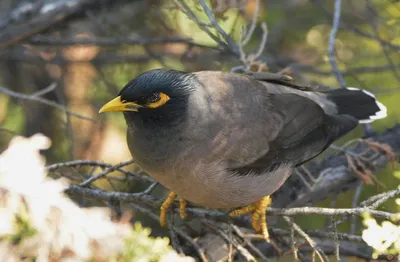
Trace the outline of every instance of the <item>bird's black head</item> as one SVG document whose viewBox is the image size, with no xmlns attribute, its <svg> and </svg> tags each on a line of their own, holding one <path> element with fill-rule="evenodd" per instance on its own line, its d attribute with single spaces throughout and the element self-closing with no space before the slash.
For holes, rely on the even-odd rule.
<svg viewBox="0 0 400 262">
<path fill-rule="evenodd" d="M 115 111 L 124 111 L 125 117 L 134 119 L 138 117 L 145 121 L 149 121 L 170 124 L 176 124 L 176 122 L 183 119 L 187 110 L 188 96 L 192 93 L 196 86 L 196 77 L 192 74 L 170 69 L 156 69 L 143 73 L 125 85 L 116 98 L 109 102 L 100 109 L 100 112 Z"/>
</svg>

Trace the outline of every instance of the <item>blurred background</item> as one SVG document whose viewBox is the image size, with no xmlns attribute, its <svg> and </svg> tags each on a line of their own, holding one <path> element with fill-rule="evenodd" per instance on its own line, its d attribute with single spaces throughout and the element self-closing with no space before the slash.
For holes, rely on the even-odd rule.
<svg viewBox="0 0 400 262">
<path fill-rule="evenodd" d="M 215 41 L 197 25 L 209 22 L 203 8 L 195 1 L 121 0 L 117 1 L 103 0 L 95 1 L 85 0 L 1 0 L 0 8 L 0 152 L 6 148 L 11 138 L 16 135 L 30 136 L 40 131 L 52 140 L 52 147 L 44 153 L 48 164 L 80 159 L 101 161 L 114 164 L 130 159 L 125 137 L 126 128 L 122 114 L 98 114 L 99 108 L 116 95 L 125 84 L 140 73 L 154 68 L 167 67 L 186 71 L 213 70 L 229 71 L 243 64 L 237 53 Z M 237 42 L 241 41 L 242 27 L 251 24 L 255 13 L 259 14 L 254 32 L 243 50 L 246 54 L 258 54 L 257 63 L 265 71 L 287 73 L 303 83 L 340 87 L 337 76 L 333 73 L 328 54 L 329 38 L 331 33 L 335 0 L 263 0 L 259 3 L 255 0 L 207 0 L 219 25 Z M 338 32 L 334 41 L 337 66 L 347 86 L 359 87 L 373 92 L 388 109 L 388 117 L 372 124 L 373 131 L 382 132 L 400 122 L 400 3 L 395 0 L 347 0 L 342 2 Z M 389 167 L 377 176 L 379 181 L 371 185 L 358 186 L 359 201 L 375 194 L 395 188 L 400 183 L 393 168 Z M 100 188 L 131 192 L 143 190 L 147 184 L 134 181 L 117 182 L 113 186 L 105 180 L 95 182 Z M 319 228 L 325 224 L 325 217 L 314 217 L 298 218 L 299 223 L 306 228 Z M 350 207 L 355 193 L 354 189 L 335 196 L 336 207 Z M 364 129 L 360 127 L 337 144 L 363 136 Z M 139 214 L 135 217 L 149 227 L 157 228 L 157 221 L 150 221 Z M 400 211 L 392 200 L 382 207 L 392 212 Z M 189 19 L 182 3 L 202 22 Z M 329 197 L 319 206 L 330 206 L 333 197 Z M 74 180 L 74 170 L 61 174 Z M 268 34 L 258 25 L 266 22 Z M 346 231 L 349 227 L 349 223 L 343 223 L 340 228 Z M 152 230 L 157 235 L 167 234 L 162 230 Z M 157 188 L 155 194 L 164 195 L 163 189 Z M 80 205 L 90 205 L 86 200 L 80 199 Z M 259 49 L 264 36 L 267 43 Z"/>
</svg>

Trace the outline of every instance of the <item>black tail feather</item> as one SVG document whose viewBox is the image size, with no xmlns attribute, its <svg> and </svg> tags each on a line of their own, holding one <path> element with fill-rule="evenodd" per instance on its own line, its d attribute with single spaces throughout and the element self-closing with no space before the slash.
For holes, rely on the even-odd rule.
<svg viewBox="0 0 400 262">
<path fill-rule="evenodd" d="M 350 88 L 342 88 L 333 90 L 328 93 L 328 99 L 336 105 L 339 115 L 349 115 L 359 120 L 359 123 L 369 123 L 377 119 L 380 119 L 386 117 L 387 111 L 386 107 L 383 104 L 376 100 L 375 96 L 371 93 L 367 91 L 356 88 L 348 87 Z"/>
</svg>

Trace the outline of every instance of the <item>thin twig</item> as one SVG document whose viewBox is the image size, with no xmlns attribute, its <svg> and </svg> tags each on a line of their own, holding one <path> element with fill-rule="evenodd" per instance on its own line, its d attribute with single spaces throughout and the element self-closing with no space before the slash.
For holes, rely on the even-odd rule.
<svg viewBox="0 0 400 262">
<path fill-rule="evenodd" d="M 208 259 L 207 259 L 205 254 L 201 247 L 187 234 L 185 232 L 171 224 L 172 225 L 168 225 L 171 226 L 176 233 L 190 243 L 194 248 L 198 254 L 202 262 L 208 262 Z M 158 222 L 159 221 L 159 217 L 153 212 L 146 208 L 134 203 L 130 203 L 129 205 L 135 209 L 139 210 L 139 211 L 144 213 L 149 216 L 153 220 Z"/>
<path fill-rule="evenodd" d="M 221 47 L 226 48 L 231 51 L 232 51 L 225 42 L 221 41 L 218 37 L 211 32 L 207 25 L 206 25 L 199 20 L 185 2 L 181 0 L 174 0 L 175 4 L 185 13 L 187 17 L 193 21 L 205 32 L 209 35 L 211 39 L 212 39 L 221 46 Z"/>
<path fill-rule="evenodd" d="M 46 166 L 46 168 L 50 171 L 54 171 L 61 168 L 66 167 L 92 166 L 95 167 L 108 168 L 108 170 L 112 170 L 110 172 L 114 171 L 118 171 L 126 175 L 135 178 L 133 179 L 141 180 L 152 183 L 155 181 L 151 177 L 143 175 L 140 175 L 134 172 L 126 170 L 121 167 L 117 167 L 113 165 L 98 161 L 88 160 L 75 160 L 73 161 L 57 163 Z"/>
<path fill-rule="evenodd" d="M 182 248 L 180 244 L 176 234 L 175 229 L 173 226 L 173 221 L 171 221 L 171 216 L 167 216 L 167 221 L 169 236 L 170 234 L 171 245 L 179 254 L 183 254 L 184 253 Z"/>
<path fill-rule="evenodd" d="M 17 44 L 35 34 L 42 32 L 60 22 L 77 13 L 86 7 L 92 5 L 99 4 L 98 1 L 92 0 L 75 0 L 73 1 L 33 1 L 36 3 L 41 3 L 39 7 L 35 10 L 31 10 L 31 13 L 18 17 L 14 23 L 9 23 L 4 28 L 0 28 L 0 48 L 4 49 Z M 18 8 L 17 6 L 14 10 Z"/>
<path fill-rule="evenodd" d="M 360 203 L 358 209 L 361 208 L 375 209 L 388 200 L 395 197 L 400 195 L 400 190 L 399 188 L 389 191 L 373 196 L 366 200 Z M 349 216 L 348 215 L 343 217 L 338 221 L 337 220 L 336 225 L 339 225 L 343 223 L 348 220 Z M 331 226 L 326 228 L 326 230 L 331 230 L 332 228 Z M 388 219 L 392 218 L 392 216 L 389 218 L 385 218 Z M 371 211 L 366 211 L 369 212 Z"/>
<path fill-rule="evenodd" d="M 203 248 L 198 245 L 190 236 L 178 228 L 176 226 L 174 229 L 177 234 L 179 235 L 191 244 L 198 254 L 202 262 L 208 262 L 208 260 L 204 252 Z"/>
<path fill-rule="evenodd" d="M 333 228 L 334 240 L 335 248 L 335 252 L 336 260 L 338 261 L 342 260 L 340 258 L 340 244 L 338 239 L 338 235 L 336 223 L 335 216 L 331 217 L 331 220 Z"/>
<path fill-rule="evenodd" d="M 137 193 L 133 193 L 113 192 L 96 189 L 87 188 L 75 185 L 71 185 L 65 189 L 66 194 L 76 195 L 102 200 L 107 200 L 114 199 L 125 202 L 143 203 L 150 206 L 158 208 L 163 202 L 162 198 L 158 198 L 143 192 Z"/>
<path fill-rule="evenodd" d="M 390 191 L 389 191 L 373 196 L 366 200 L 362 202 L 361 202 L 360 206 L 364 206 L 372 209 L 376 209 L 377 208 L 385 202 L 390 199 L 395 197 L 400 196 L 400 189 L 398 188 L 395 189 Z"/>
<path fill-rule="evenodd" d="M 66 107 L 53 101 L 49 100 L 46 99 L 41 97 L 29 95 L 24 94 L 13 91 L 10 90 L 1 86 L 0 87 L 0 92 L 4 93 L 5 94 L 18 99 L 27 100 L 38 102 L 49 106 L 54 107 L 70 114 L 78 118 L 84 119 L 92 122 L 96 122 L 97 121 L 89 117 L 81 115 L 77 113 L 71 111 Z"/>
<path fill-rule="evenodd" d="M 316 244 L 300 227 L 290 218 L 286 216 L 283 216 L 283 219 L 300 235 L 304 238 L 313 249 L 314 251 L 322 261 L 329 261 L 325 254 Z"/>
<path fill-rule="evenodd" d="M 214 231 L 229 243 L 233 243 L 232 244 L 240 253 L 246 260 L 247 261 L 256 261 L 256 260 L 253 255 L 250 254 L 250 252 L 231 237 L 230 237 L 224 232 L 219 228 L 218 224 L 217 224 L 213 221 L 206 219 L 201 219 L 202 222 Z"/>
<path fill-rule="evenodd" d="M 70 158 L 71 160 L 75 158 L 74 155 L 74 134 L 71 121 L 71 115 L 69 112 L 65 111 L 66 125 L 66 134 L 68 138 L 69 148 L 69 152 Z M 57 98 L 62 104 L 64 106 L 66 106 L 66 101 L 65 96 L 62 90 L 58 89 L 57 89 L 55 93 L 55 94 Z"/>
<path fill-rule="evenodd" d="M 353 26 L 353 24 L 348 24 L 341 21 L 340 22 L 341 27 L 346 29 L 360 36 L 365 38 L 370 39 L 377 41 L 382 41 L 383 45 L 391 48 L 394 50 L 400 50 L 400 45 L 392 43 L 389 41 L 383 40 L 385 39 L 378 38 L 375 36 L 365 32 L 360 29 Z M 322 0 L 311 0 L 316 4 L 324 11 L 325 15 L 331 17 L 332 15 L 322 4 Z"/>
<path fill-rule="evenodd" d="M 134 39 L 126 37 L 119 37 L 109 38 L 105 37 L 101 38 L 81 38 L 63 39 L 47 38 L 40 36 L 35 36 L 29 40 L 29 43 L 35 45 L 63 46 L 78 45 L 90 45 L 107 46 L 130 45 L 148 45 L 159 44 L 182 43 L 186 43 L 192 45 L 203 47 L 207 47 L 200 44 L 193 42 L 192 38 L 176 37 L 154 37 L 150 38 L 140 37 Z"/>
<path fill-rule="evenodd" d="M 240 46 L 246 46 L 250 40 L 253 34 L 256 27 L 260 9 L 260 0 L 256 0 L 256 5 L 252 19 L 250 26 L 248 30 L 244 30 L 247 32 L 242 40 L 241 39 Z"/>
<path fill-rule="evenodd" d="M 79 184 L 79 186 L 84 187 L 88 186 L 89 185 L 95 181 L 105 176 L 111 172 L 119 169 L 120 168 L 131 164 L 135 162 L 132 160 L 128 160 L 123 162 L 122 162 L 114 166 L 106 168 L 105 170 L 95 176 L 91 177 L 85 181 Z"/>
<path fill-rule="evenodd" d="M 231 223 L 230 224 L 230 225 L 237 235 L 243 239 L 248 247 L 255 253 L 256 253 L 258 257 L 262 259 L 264 261 L 270 261 L 259 249 L 252 244 L 252 243 L 240 229 L 239 227 Z"/>
<path fill-rule="evenodd" d="M 375 22 L 372 22 L 371 24 L 372 30 L 373 28 L 374 33 L 377 38 L 380 45 L 383 53 L 388 63 L 392 70 L 391 70 L 395 78 L 399 81 L 400 81 L 400 75 L 397 69 L 396 65 L 393 61 L 387 49 L 388 47 L 383 44 L 383 40 L 380 37 L 378 26 Z M 372 6 L 370 0 L 366 1 L 366 5 L 369 10 L 376 15 L 376 10 L 374 10 Z"/>
<path fill-rule="evenodd" d="M 254 57 L 255 59 L 259 58 L 262 54 L 266 46 L 267 41 L 268 37 L 268 30 L 267 25 L 264 21 L 262 24 L 261 22 L 261 27 L 263 32 L 262 37 L 258 50 L 255 55 Z"/>
<path fill-rule="evenodd" d="M 329 216 L 346 215 L 361 215 L 365 212 L 369 212 L 372 216 L 381 217 L 386 219 L 390 219 L 392 215 L 391 213 L 387 212 L 374 210 L 370 208 L 366 207 L 352 208 L 331 208 L 309 207 L 299 207 L 297 208 L 290 208 L 286 209 L 284 208 L 280 209 L 276 208 L 267 208 L 267 213 L 273 215 L 289 216 L 302 215 L 325 215 Z"/>
<path fill-rule="evenodd" d="M 290 227 L 290 243 L 292 251 L 295 261 L 298 261 L 299 260 L 298 251 L 296 244 L 294 232 L 294 228 L 292 227 Z"/>
<path fill-rule="evenodd" d="M 58 83 L 54 82 L 47 87 L 31 94 L 31 96 L 42 96 L 53 91 L 53 90 L 57 88 L 57 84 Z"/>
<path fill-rule="evenodd" d="M 334 10 L 335 8 L 332 27 L 329 39 L 328 51 L 329 59 L 330 65 L 331 63 L 332 70 L 341 86 L 342 87 L 346 87 L 346 83 L 344 79 L 337 66 L 335 51 L 335 41 L 340 21 L 341 11 L 341 0 L 335 0 Z"/>
<path fill-rule="evenodd" d="M 305 230 L 306 233 L 311 236 L 323 239 L 333 239 L 333 233 L 319 230 Z M 345 233 L 343 233 L 337 232 L 337 236 L 339 240 L 342 240 L 356 242 L 364 243 L 364 241 L 361 236 L 352 235 Z M 281 229 L 275 228 L 271 228 L 270 230 L 273 234 L 283 236 L 290 236 L 290 231 L 288 231 Z M 252 234 L 254 235 L 247 234 L 246 237 L 250 237 L 258 239 L 262 239 L 261 235 L 256 234 Z"/>
<path fill-rule="evenodd" d="M 360 181 L 354 194 L 352 205 L 352 208 L 356 208 L 358 205 L 359 200 L 364 184 L 364 182 L 362 181 Z M 350 232 L 351 234 L 355 234 L 356 231 L 357 219 L 355 216 L 352 216 L 351 219 L 350 228 Z M 336 221 L 335 222 L 336 224 Z"/>
<path fill-rule="evenodd" d="M 199 0 L 199 2 L 201 5 L 206 14 L 214 28 L 217 29 L 218 32 L 223 38 L 226 42 L 233 53 L 238 54 L 239 54 L 238 47 L 232 39 L 221 27 L 217 22 L 214 17 L 211 10 L 207 5 L 204 0 Z"/>
</svg>

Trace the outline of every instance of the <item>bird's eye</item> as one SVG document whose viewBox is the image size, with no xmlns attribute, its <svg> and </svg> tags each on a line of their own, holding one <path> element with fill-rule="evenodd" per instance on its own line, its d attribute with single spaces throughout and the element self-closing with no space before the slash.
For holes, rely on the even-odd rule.
<svg viewBox="0 0 400 262">
<path fill-rule="evenodd" d="M 169 101 L 170 99 L 170 98 L 167 94 L 163 93 L 153 93 L 146 98 L 146 107 L 149 108 L 157 108 L 163 105 Z"/>
<path fill-rule="evenodd" d="M 159 99 L 160 101 L 160 94 L 158 93 L 155 93 L 151 94 L 149 97 L 148 95 L 147 102 L 149 103 L 153 103 L 158 101 Z"/>
</svg>

